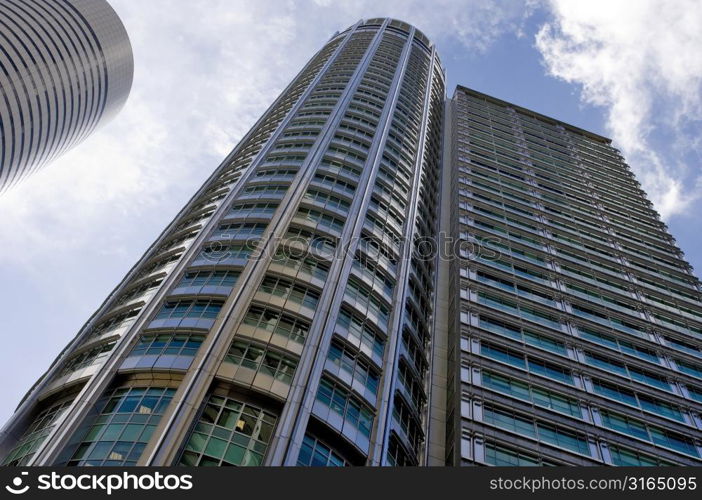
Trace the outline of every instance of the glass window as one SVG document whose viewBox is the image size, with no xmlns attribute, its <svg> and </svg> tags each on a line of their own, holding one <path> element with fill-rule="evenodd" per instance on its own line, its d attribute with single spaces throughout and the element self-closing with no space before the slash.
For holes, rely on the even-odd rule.
<svg viewBox="0 0 702 500">
<path fill-rule="evenodd" d="M 669 382 L 663 377 L 653 373 L 649 372 L 630 366 L 627 368 L 632 379 L 672 393 L 672 389 Z"/>
<path fill-rule="evenodd" d="M 156 316 L 155 319 L 192 318 L 207 318 L 212 319 L 216 318 L 223 304 L 223 301 L 209 300 L 181 300 L 183 301 L 166 302 Z"/>
<path fill-rule="evenodd" d="M 698 388 L 690 385 L 689 384 L 686 386 L 690 395 L 691 399 L 702 402 L 702 388 Z"/>
<path fill-rule="evenodd" d="M 687 374 L 697 378 L 702 378 L 702 366 L 678 359 L 674 360 L 678 367 L 679 371 Z"/>
<path fill-rule="evenodd" d="M 301 447 L 296 465 L 299 466 L 310 466 L 325 467 L 330 466 L 335 467 L 346 466 L 350 465 L 342 456 L 330 447 L 306 433 Z"/>
<path fill-rule="evenodd" d="M 303 220 L 312 224 L 322 230 L 330 230 L 336 233 L 341 233 L 344 225 L 344 221 L 315 209 L 299 208 L 295 219 Z"/>
<path fill-rule="evenodd" d="M 561 412 L 577 418 L 582 418 L 582 413 L 579 405 L 577 401 L 573 399 L 539 387 L 533 386 L 506 376 L 485 370 L 483 370 L 481 378 L 482 380 L 482 385 L 522 400 L 530 401 L 537 405 Z"/>
<path fill-rule="evenodd" d="M 371 369 L 369 364 L 362 359 L 357 353 L 344 346 L 337 341 L 333 341 L 329 349 L 328 358 L 331 361 L 343 371 L 350 375 L 353 379 L 362 383 L 373 395 L 377 395 L 379 376 L 375 371 Z"/>
<path fill-rule="evenodd" d="M 416 460 L 410 454 L 405 451 L 405 447 L 400 443 L 396 433 L 391 433 L 386 457 L 389 465 L 392 466 L 412 466 L 416 465 Z"/>
<path fill-rule="evenodd" d="M 626 377 L 628 374 L 627 369 L 625 365 L 615 360 L 593 353 L 585 351 L 585 357 L 586 363 L 597 367 L 609 372 L 613 372 Z"/>
<path fill-rule="evenodd" d="M 540 460 L 524 453 L 515 451 L 489 442 L 485 444 L 485 462 L 490 465 L 499 466 L 537 466 L 541 465 Z"/>
<path fill-rule="evenodd" d="M 235 203 L 231 208 L 230 212 L 227 214 L 227 218 L 238 217 L 236 218 L 259 217 L 267 217 L 272 216 L 278 206 L 278 203 Z M 285 175 L 285 173 L 276 170 L 272 171 L 264 172 L 270 175 Z M 258 172 L 257 176 L 261 176 L 263 172 Z M 294 171 L 293 173 L 290 175 L 294 175 Z"/>
<path fill-rule="evenodd" d="M 594 392 L 600 395 L 637 407 L 638 403 L 635 393 L 619 386 L 614 385 L 607 382 L 596 379 L 593 379 L 593 384 Z"/>
<path fill-rule="evenodd" d="M 125 293 L 116 301 L 116 305 L 124 304 L 137 298 L 143 295 L 147 292 L 156 288 L 161 284 L 163 280 L 161 277 L 157 279 L 152 281 L 131 289 Z"/>
<path fill-rule="evenodd" d="M 517 352 L 506 349 L 483 342 L 481 342 L 480 349 L 481 355 L 515 366 L 526 369 L 526 363 L 522 354 Z"/>
<path fill-rule="evenodd" d="M 302 199 L 324 206 L 325 208 L 329 208 L 340 211 L 344 213 L 347 213 L 350 206 L 349 202 L 331 194 L 323 192 L 314 188 L 309 188 Z"/>
<path fill-rule="evenodd" d="M 325 263 L 312 258 L 298 255 L 296 251 L 289 251 L 281 245 L 276 252 L 271 263 L 293 269 L 301 273 L 305 273 L 321 280 L 326 280 L 328 274 L 329 266 Z"/>
<path fill-rule="evenodd" d="M 361 317 L 349 312 L 342 308 L 339 313 L 337 324 L 348 332 L 349 336 L 359 342 L 359 345 L 364 345 L 372 351 L 377 356 L 381 358 L 383 357 L 385 342 L 381 336 L 374 331 L 374 326 L 371 326 L 371 322 L 365 318 Z"/>
<path fill-rule="evenodd" d="M 524 333 L 524 339 L 527 344 L 565 356 L 567 355 L 567 350 L 564 344 L 545 336 L 525 330 Z"/>
<path fill-rule="evenodd" d="M 272 308 L 265 308 L 257 306 L 252 306 L 247 313 L 243 320 L 243 324 L 269 331 L 273 335 L 279 335 L 290 339 L 303 345 L 310 326 L 308 322 Z"/>
<path fill-rule="evenodd" d="M 658 364 L 660 361 L 655 352 L 645 348 L 637 346 L 628 341 L 621 340 L 614 336 L 580 327 L 579 330 L 582 337 L 614 350 Z"/>
<path fill-rule="evenodd" d="M 67 360 L 60 373 L 59 377 L 76 371 L 91 365 L 95 365 L 103 361 L 109 354 L 117 341 L 111 341 L 82 352 Z"/>
<path fill-rule="evenodd" d="M 581 435 L 569 430 L 560 428 L 551 424 L 541 422 L 537 422 L 538 434 L 541 441 L 548 443 L 579 453 L 587 455 L 591 455 L 590 448 L 586 439 Z"/>
<path fill-rule="evenodd" d="M 80 443 L 67 462 L 68 466 L 131 466 L 135 465 L 158 424 L 162 415 L 175 393 L 175 389 L 154 387 L 121 387 L 107 392 L 97 403 L 98 415 L 90 420 L 78 430 Z"/>
<path fill-rule="evenodd" d="M 313 289 L 293 282 L 289 280 L 270 275 L 266 275 L 259 288 L 259 292 L 266 293 L 294 303 L 299 304 L 311 309 L 315 309 L 317 305 L 320 296 L 319 292 Z"/>
<path fill-rule="evenodd" d="M 518 327 L 500 320 L 485 316 L 484 314 L 480 314 L 479 319 L 479 327 L 506 337 L 512 338 L 516 340 L 522 340 L 522 335 L 521 328 Z"/>
<path fill-rule="evenodd" d="M 140 313 L 142 307 L 139 307 L 110 317 L 110 318 L 99 323 L 94 327 L 90 333 L 90 337 L 93 338 L 107 333 L 115 329 L 131 324 L 135 321 L 135 317 Z"/>
<path fill-rule="evenodd" d="M 241 223 L 228 223 L 220 224 L 212 236 L 217 239 L 232 240 L 241 240 L 256 239 L 260 237 L 266 229 L 267 225 L 266 223 L 253 223 L 243 222 Z"/>
<path fill-rule="evenodd" d="M 416 454 L 419 450 L 424 438 L 419 419 L 417 413 L 411 409 L 402 398 L 395 396 L 392 409 L 392 416 L 404 433 L 412 447 L 413 450 Z"/>
<path fill-rule="evenodd" d="M 685 418 L 679 408 L 669 403 L 640 394 L 637 395 L 642 409 L 669 418 L 682 422 L 685 422 Z"/>
<path fill-rule="evenodd" d="M 398 380 L 405 390 L 415 408 L 421 410 L 426 398 L 423 387 L 423 382 L 416 376 L 414 370 L 409 369 L 409 363 L 403 355 L 400 359 L 397 374 Z"/>
<path fill-rule="evenodd" d="M 352 276 L 348 280 L 345 292 L 346 296 L 352 300 L 356 308 L 372 313 L 378 317 L 379 328 L 387 328 L 389 319 L 390 309 L 383 301 L 379 299 L 371 289 L 364 285 L 356 277 Z"/>
<path fill-rule="evenodd" d="M 535 427 L 533 421 L 529 418 L 515 415 L 511 412 L 485 405 L 483 412 L 483 422 L 489 423 L 499 427 L 521 435 L 533 438 L 537 438 Z"/>
<path fill-rule="evenodd" d="M 257 372 L 266 374 L 278 380 L 287 384 L 291 383 L 297 364 L 297 360 L 286 355 L 275 351 L 266 346 L 262 346 L 250 342 L 234 341 L 223 361 L 238 366 L 242 366 L 253 370 Z"/>
<path fill-rule="evenodd" d="M 180 460 L 180 465 L 197 466 L 261 466 L 276 423 L 275 415 L 252 405 L 229 398 L 211 395 L 201 415 L 188 440 Z"/>
<path fill-rule="evenodd" d="M 55 404 L 41 411 L 34 419 L 27 428 L 17 443 L 4 459 L 1 465 L 6 466 L 22 466 L 27 464 L 34 455 L 36 451 L 52 431 L 56 423 L 71 404 L 73 400 L 67 400 Z"/>
<path fill-rule="evenodd" d="M 699 458 L 700 454 L 694 444 L 692 440 L 685 436 L 663 429 L 651 426 L 650 429 L 652 440 L 655 444 L 664 447 L 669 448 L 681 453 Z"/>
<path fill-rule="evenodd" d="M 489 405 L 485 405 L 483 409 L 483 421 L 512 432 L 579 453 L 590 455 L 591 453 L 588 443 L 585 437 L 575 432 L 540 421 L 535 421 L 530 417 L 515 414 L 508 410 L 499 409 Z"/>
<path fill-rule="evenodd" d="M 394 279 L 387 276 L 385 272 L 381 270 L 381 268 L 364 254 L 359 251 L 353 261 L 353 269 L 366 277 L 373 285 L 381 288 L 388 296 L 392 296 L 393 291 L 395 284 Z"/>
<path fill-rule="evenodd" d="M 193 334 L 166 333 L 155 335 L 144 335 L 140 336 L 128 357 L 150 355 L 174 355 L 194 357 L 203 341 L 204 341 L 205 335 Z"/>
<path fill-rule="evenodd" d="M 644 455 L 636 451 L 623 448 L 617 445 L 610 444 L 609 448 L 613 464 L 619 466 L 648 466 L 673 465 L 653 457 Z"/>
<path fill-rule="evenodd" d="M 530 372 L 536 374 L 567 384 L 572 385 L 574 384 L 573 377 L 569 369 L 554 365 L 550 363 L 529 357 L 528 360 L 528 367 Z"/>
<path fill-rule="evenodd" d="M 611 412 L 607 410 L 601 410 L 602 421 L 604 426 L 611 429 L 642 439 L 649 440 L 649 436 L 646 427 L 643 423 L 629 417 Z"/>
<path fill-rule="evenodd" d="M 230 288 L 234 286 L 240 274 L 238 271 L 198 271 L 194 272 L 186 272 L 177 287 L 196 286 L 217 286 L 228 287 Z"/>
<path fill-rule="evenodd" d="M 324 378 L 320 382 L 316 399 L 323 404 L 341 416 L 347 422 L 354 426 L 365 436 L 369 438 L 371 431 L 374 418 L 373 413 L 353 395 L 347 390 L 339 385 L 332 382 Z"/>
<path fill-rule="evenodd" d="M 239 244 L 226 244 L 219 242 L 213 242 L 205 246 L 198 258 L 211 262 L 220 262 L 231 259 L 236 259 L 247 260 L 253 251 L 253 247 Z"/>
</svg>

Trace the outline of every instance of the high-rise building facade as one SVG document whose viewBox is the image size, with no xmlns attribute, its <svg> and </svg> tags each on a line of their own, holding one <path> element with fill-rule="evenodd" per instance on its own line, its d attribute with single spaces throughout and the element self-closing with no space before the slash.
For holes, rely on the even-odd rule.
<svg viewBox="0 0 702 500">
<path fill-rule="evenodd" d="M 451 204 L 456 209 L 451 219 L 452 233 L 460 239 L 460 254 L 450 263 L 451 297 L 449 320 L 447 462 L 451 464 L 526 465 L 611 465 L 702 464 L 702 308 L 699 282 L 617 150 L 604 138 L 460 86 L 450 103 L 447 124 L 450 146 Z"/>
<path fill-rule="evenodd" d="M 444 75 L 433 45 L 419 30 L 398 20 L 371 18 L 333 36 L 295 78 L 123 280 L 27 396 L 2 433 L 0 454 L 6 464 L 131 465 L 338 465 L 419 464 L 423 457 L 426 427 L 428 360 L 432 323 L 434 259 L 414 258 L 416 242 L 436 234 L 444 99 Z"/>
<path fill-rule="evenodd" d="M 12 465 L 396 465 L 699 464 L 702 460 L 702 309 L 699 283 L 622 159 L 606 138 L 462 87 L 445 100 L 444 74 L 434 46 L 419 30 L 396 19 L 369 19 L 333 36 L 300 72 L 123 280 L 30 392 L 0 434 L 0 463 Z"/>
<path fill-rule="evenodd" d="M 3 0 L 0 4 L 0 192 L 10 187 L 89 135 L 97 126 L 107 121 L 119 111 L 127 99 L 132 84 L 133 64 L 131 45 L 119 17 L 105 0 Z"/>
</svg>

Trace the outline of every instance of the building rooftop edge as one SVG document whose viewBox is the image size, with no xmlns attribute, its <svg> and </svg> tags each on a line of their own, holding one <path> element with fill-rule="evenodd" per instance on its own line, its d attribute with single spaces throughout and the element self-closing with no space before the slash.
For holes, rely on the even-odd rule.
<svg viewBox="0 0 702 500">
<path fill-rule="evenodd" d="M 425 33 L 412 23 L 393 17 L 384 16 L 384 17 L 361 18 L 355 24 L 348 27 L 343 30 L 338 30 L 328 39 L 331 40 L 338 36 L 346 33 L 356 25 L 381 25 L 384 21 L 388 21 L 389 26 L 403 31 L 408 34 L 413 27 L 415 31 L 415 38 L 425 45 L 428 50 L 436 49 L 436 57 L 442 72 L 445 73 L 445 69 L 442 63 L 435 43 Z"/>
<path fill-rule="evenodd" d="M 478 91 L 459 84 L 454 91 L 454 97 L 456 92 L 460 91 L 477 96 L 501 105 L 511 106 L 517 110 L 531 115 L 535 117 L 549 122 L 558 124 L 569 130 L 589 137 L 601 142 L 611 145 L 612 140 L 609 138 L 581 128 L 567 123 L 552 117 L 542 114 L 530 109 L 495 97 Z"/>
</svg>

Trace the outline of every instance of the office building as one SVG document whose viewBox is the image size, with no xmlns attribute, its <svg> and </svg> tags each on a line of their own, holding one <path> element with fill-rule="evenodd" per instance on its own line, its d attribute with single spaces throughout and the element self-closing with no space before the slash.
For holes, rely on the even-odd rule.
<svg viewBox="0 0 702 500">
<path fill-rule="evenodd" d="M 415 243 L 436 233 L 445 77 L 434 47 L 424 34 L 401 21 L 371 18 L 333 36 L 293 80 L 124 279 L 27 396 L 0 436 L 4 464 L 132 465 L 219 465 L 418 464 L 422 459 L 425 428 L 426 386 L 435 261 L 413 257 Z"/>
<path fill-rule="evenodd" d="M 0 192 L 4 191 L 82 140 L 119 111 L 126 100 L 132 84 L 133 62 L 131 47 L 127 34 L 118 16 L 105 0 L 3 0 L 0 4 Z"/>
<path fill-rule="evenodd" d="M 699 283 L 622 158 L 605 138 L 461 86 L 446 100 L 442 67 L 433 44 L 416 28 L 394 19 L 369 19 L 333 36 L 300 72 L 149 249 L 29 393 L 0 435 L 0 457 L 8 465 L 595 465 L 702 464 L 702 309 Z"/>
<path fill-rule="evenodd" d="M 460 86 L 450 101 L 447 123 L 451 146 L 452 231 L 460 240 L 460 254 L 450 263 L 451 297 L 449 324 L 449 409 L 447 457 L 450 464 L 529 465 L 701 465 L 702 461 L 702 310 L 699 282 L 618 151 L 605 138 Z"/>
</svg>

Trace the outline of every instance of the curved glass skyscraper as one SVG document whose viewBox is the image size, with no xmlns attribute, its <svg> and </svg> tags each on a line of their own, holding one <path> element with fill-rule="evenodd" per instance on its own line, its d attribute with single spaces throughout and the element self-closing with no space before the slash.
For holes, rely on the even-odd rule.
<svg viewBox="0 0 702 500">
<path fill-rule="evenodd" d="M 362 21 L 332 37 L 295 78 L 156 241 L 33 388 L 2 433 L 2 455 L 6 464 L 133 465 L 227 465 L 416 464 L 423 460 L 433 305 L 434 260 L 414 252 L 418 244 L 438 231 L 437 205 L 443 120 L 444 74 L 432 43 L 414 27 L 391 18 Z"/>
<path fill-rule="evenodd" d="M 118 16 L 105 0 L 3 0 L 0 4 L 0 192 L 16 183 L 86 137 L 101 123 L 105 122 L 121 109 L 130 91 L 133 72 L 132 50 L 126 32 Z"/>
</svg>

